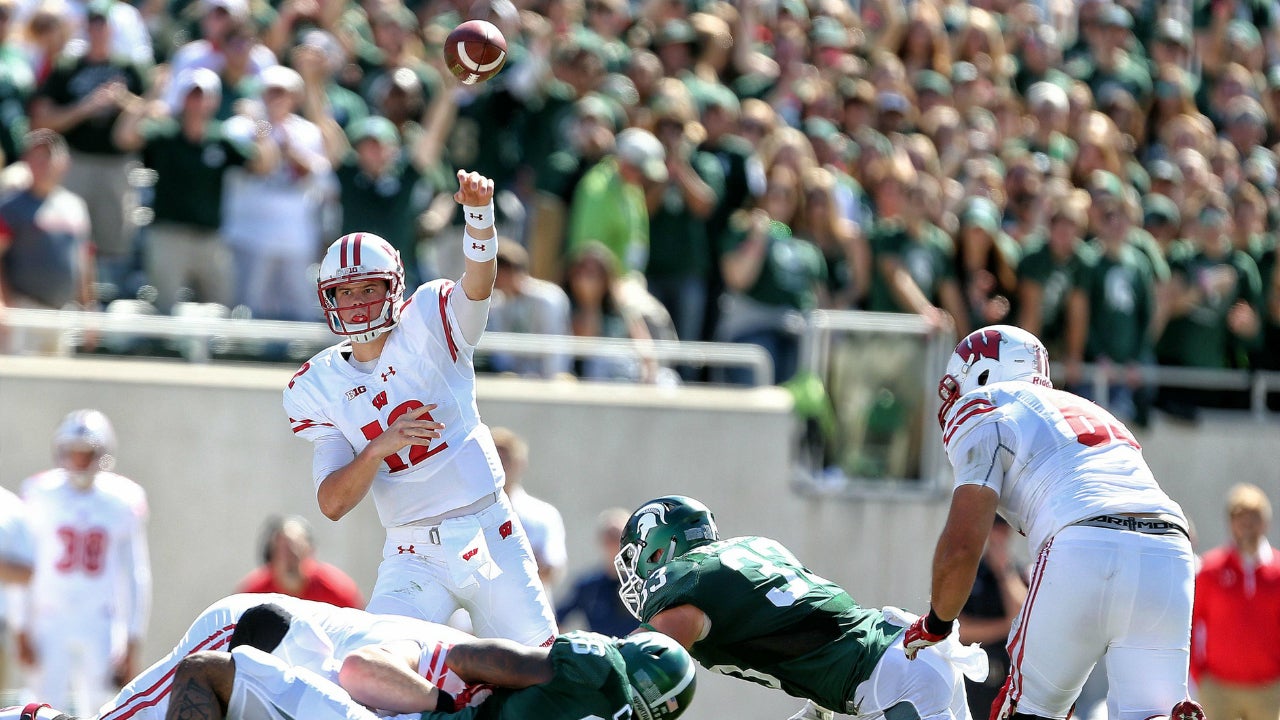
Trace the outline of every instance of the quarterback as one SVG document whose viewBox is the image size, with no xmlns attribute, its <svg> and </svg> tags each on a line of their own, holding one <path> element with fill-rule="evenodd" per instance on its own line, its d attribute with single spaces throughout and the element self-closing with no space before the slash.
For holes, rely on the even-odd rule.
<svg viewBox="0 0 1280 720">
<path fill-rule="evenodd" d="M 991 714 L 998 720 L 1062 719 L 1068 717 L 1085 681 L 1097 661 L 1106 655 L 1108 676 L 1108 717 L 1114 720 L 1139 720 L 1167 713 L 1181 720 L 1204 720 L 1202 709 L 1186 697 L 1195 562 L 1183 510 L 1159 486 L 1143 458 L 1139 442 L 1119 420 L 1092 402 L 1052 387 L 1046 350 L 1037 337 L 1019 328 L 998 324 L 975 331 L 958 343 L 940 383 L 942 440 L 956 474 L 949 514 L 933 557 L 930 611 L 908 629 L 904 645 L 908 657 L 947 637 L 971 590 L 982 549 L 997 512 L 1026 537 L 1037 556 L 1027 595 L 1008 637 L 1011 672 Z"/>
<path fill-rule="evenodd" d="M 620 595 L 633 614 L 650 628 L 671 636 L 707 669 L 779 689 L 809 702 L 792 720 L 830 718 L 833 712 L 914 720 L 968 720 L 962 673 L 978 680 L 986 677 L 985 654 L 975 648 L 962 648 L 957 641 L 938 647 L 913 665 L 900 651 L 903 631 L 911 619 L 895 608 L 883 611 L 859 607 L 842 587 L 809 571 L 778 541 L 756 536 L 721 539 L 710 510 L 696 499 L 668 495 L 651 501 L 634 511 L 624 528 L 615 565 L 621 582 Z"/>
<path fill-rule="evenodd" d="M 467 270 L 457 283 L 441 279 L 422 285 L 405 300 L 404 273 L 399 254 L 386 240 L 368 233 L 352 233 L 336 240 L 323 257 L 318 280 L 318 296 L 331 330 L 347 339 L 317 354 L 300 368 L 284 391 L 284 402 L 294 433 L 313 442 L 313 476 L 322 513 L 338 521 L 371 492 L 386 534 L 383 557 L 367 610 L 443 622 L 460 606 L 469 612 L 476 635 L 507 638 L 529 645 L 550 644 L 557 630 L 528 540 L 504 492 L 503 469 L 489 429 L 481 422 L 476 402 L 473 354 L 485 326 L 497 268 L 492 181 L 476 173 L 459 172 L 455 200 L 463 205 L 467 226 L 463 236 Z"/>
</svg>

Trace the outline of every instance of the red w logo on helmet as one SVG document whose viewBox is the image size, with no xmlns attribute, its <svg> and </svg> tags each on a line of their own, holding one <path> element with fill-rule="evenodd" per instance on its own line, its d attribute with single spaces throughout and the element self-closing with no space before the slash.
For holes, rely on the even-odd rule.
<svg viewBox="0 0 1280 720">
<path fill-rule="evenodd" d="M 968 363 L 984 357 L 999 362 L 1001 334 L 998 330 L 989 329 L 974 332 L 969 335 L 957 345 L 955 353 Z"/>
</svg>

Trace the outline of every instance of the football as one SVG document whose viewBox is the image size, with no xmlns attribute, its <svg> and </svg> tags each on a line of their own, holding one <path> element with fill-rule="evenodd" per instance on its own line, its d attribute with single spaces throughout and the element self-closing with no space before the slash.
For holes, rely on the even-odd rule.
<svg viewBox="0 0 1280 720">
<path fill-rule="evenodd" d="M 484 20 L 470 20 L 457 26 L 448 36 L 443 47 L 446 63 L 452 73 L 465 85 L 472 85 L 489 79 L 498 73 L 504 65 L 507 55 L 507 46 L 505 38 L 496 26 Z"/>
</svg>

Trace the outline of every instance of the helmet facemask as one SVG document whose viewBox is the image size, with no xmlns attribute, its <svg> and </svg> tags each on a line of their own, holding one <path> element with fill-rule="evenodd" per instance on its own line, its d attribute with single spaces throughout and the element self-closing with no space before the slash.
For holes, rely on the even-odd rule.
<svg viewBox="0 0 1280 720">
<path fill-rule="evenodd" d="M 633 513 L 625 526 L 620 540 L 621 548 L 615 557 L 614 565 L 620 581 L 619 595 L 630 612 L 638 619 L 643 599 L 644 584 L 658 569 L 692 549 L 719 539 L 719 534 L 709 509 L 696 500 L 680 496 L 669 496 L 649 502 Z"/>
<path fill-rule="evenodd" d="M 370 233 L 353 233 L 335 240 L 328 249 L 321 263 L 317 286 L 319 301 L 331 331 L 360 343 L 369 342 L 393 328 L 398 322 L 403 305 L 405 286 L 404 272 L 399 253 L 385 239 Z M 386 291 L 383 297 L 375 301 L 340 307 L 336 295 L 339 286 L 376 280 L 385 283 Z M 367 312 L 363 321 L 344 321 L 343 315 L 350 317 L 363 309 Z"/>
</svg>

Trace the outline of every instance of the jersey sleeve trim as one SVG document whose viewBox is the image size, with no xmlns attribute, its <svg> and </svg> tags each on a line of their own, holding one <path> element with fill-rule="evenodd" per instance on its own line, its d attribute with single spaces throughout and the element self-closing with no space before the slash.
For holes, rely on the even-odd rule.
<svg viewBox="0 0 1280 720">
<path fill-rule="evenodd" d="M 966 421 L 976 416 L 994 411 L 995 407 L 987 398 L 976 398 L 966 403 L 956 410 L 946 427 L 943 439 L 944 445 L 948 445 L 954 436 Z"/>
<path fill-rule="evenodd" d="M 304 418 L 302 419 L 297 419 L 290 417 L 289 420 L 292 426 L 292 430 L 296 435 L 316 427 L 325 427 L 334 428 L 334 424 L 326 422 L 319 422 Z"/>
<path fill-rule="evenodd" d="M 443 325 L 445 337 L 452 361 L 456 363 L 458 359 L 458 348 L 453 335 L 453 332 L 447 311 L 449 297 L 457 285 L 451 281 L 445 281 L 442 289 L 438 296 L 440 317 Z"/>
</svg>

